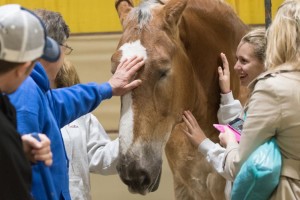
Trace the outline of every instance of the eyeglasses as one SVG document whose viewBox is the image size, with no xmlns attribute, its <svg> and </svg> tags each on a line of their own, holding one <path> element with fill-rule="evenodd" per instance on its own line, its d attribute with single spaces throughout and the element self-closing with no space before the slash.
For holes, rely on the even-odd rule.
<svg viewBox="0 0 300 200">
<path fill-rule="evenodd" d="M 66 44 L 60 44 L 61 47 L 62 45 L 65 49 L 64 53 L 66 54 L 64 55 L 70 55 L 73 50 L 73 48 L 72 48 Z"/>
</svg>

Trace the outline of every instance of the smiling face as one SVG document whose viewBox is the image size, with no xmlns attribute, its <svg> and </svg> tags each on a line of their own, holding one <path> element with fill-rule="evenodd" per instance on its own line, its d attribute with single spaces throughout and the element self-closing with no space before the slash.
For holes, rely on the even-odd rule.
<svg viewBox="0 0 300 200">
<path fill-rule="evenodd" d="M 237 61 L 234 67 L 235 70 L 240 79 L 241 85 L 244 86 L 248 86 L 251 81 L 255 79 L 258 75 L 264 71 L 264 63 L 256 56 L 254 51 L 254 47 L 252 44 L 245 42 L 241 42 L 239 45 L 236 53 Z"/>
</svg>

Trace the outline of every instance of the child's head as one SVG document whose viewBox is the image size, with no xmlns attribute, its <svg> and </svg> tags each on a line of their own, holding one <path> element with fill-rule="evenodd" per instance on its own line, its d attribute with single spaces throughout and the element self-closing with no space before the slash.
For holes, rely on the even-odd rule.
<svg viewBox="0 0 300 200">
<path fill-rule="evenodd" d="M 67 87 L 80 83 L 80 80 L 76 70 L 73 64 L 69 61 L 65 59 L 62 67 L 58 73 L 55 80 L 56 86 L 58 88 Z"/>
</svg>

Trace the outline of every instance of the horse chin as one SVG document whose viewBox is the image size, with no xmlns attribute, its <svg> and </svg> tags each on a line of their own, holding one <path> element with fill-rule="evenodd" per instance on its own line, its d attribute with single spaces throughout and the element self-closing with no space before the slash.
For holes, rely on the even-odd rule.
<svg viewBox="0 0 300 200">
<path fill-rule="evenodd" d="M 141 166 L 141 163 L 135 162 L 131 162 L 127 159 L 123 157 L 122 157 L 117 165 L 117 170 L 122 181 L 122 182 L 128 186 L 128 190 L 132 193 L 138 193 L 142 195 L 146 195 L 147 193 L 156 191 L 158 189 L 160 181 L 162 168 L 162 160 L 156 161 L 154 165 L 153 162 L 146 165 Z"/>
<path fill-rule="evenodd" d="M 147 188 L 143 189 L 144 188 L 139 188 L 135 187 L 132 185 L 128 185 L 128 189 L 130 193 L 137 194 L 137 193 L 142 195 L 146 195 L 151 192 L 155 192 L 158 188 L 160 183 L 161 173 L 161 169 L 160 171 L 154 182 Z"/>
<path fill-rule="evenodd" d="M 150 189 L 150 192 L 155 192 L 158 188 L 160 183 L 161 173 L 161 169 L 155 181 L 152 185 Z"/>
</svg>

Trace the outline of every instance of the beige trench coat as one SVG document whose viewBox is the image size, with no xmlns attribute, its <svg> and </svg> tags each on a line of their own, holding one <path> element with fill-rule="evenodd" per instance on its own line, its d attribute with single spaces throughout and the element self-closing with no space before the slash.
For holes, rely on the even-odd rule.
<svg viewBox="0 0 300 200">
<path fill-rule="evenodd" d="M 268 72 L 261 75 L 249 86 L 255 87 L 251 95 L 247 109 L 247 117 L 240 142 L 240 145 L 228 144 L 226 150 L 225 173 L 234 178 L 242 164 L 253 151 L 260 145 L 267 141 L 272 137 L 275 136 L 281 152 L 283 160 L 282 172 L 279 184 L 277 188 L 273 193 L 271 199 L 274 200 L 293 200 L 300 199 L 300 71 L 285 70 L 288 68 L 281 68 L 281 71 Z"/>
</svg>

